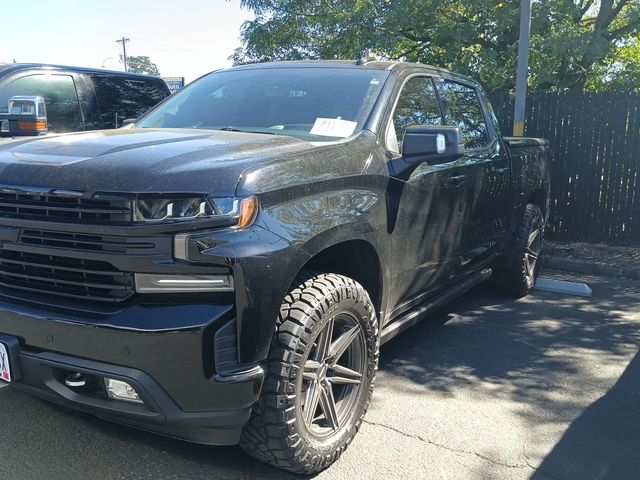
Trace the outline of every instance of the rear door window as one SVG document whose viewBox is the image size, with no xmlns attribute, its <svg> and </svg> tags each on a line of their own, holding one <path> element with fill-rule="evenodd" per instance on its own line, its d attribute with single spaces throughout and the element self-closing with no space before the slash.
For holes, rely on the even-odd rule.
<svg viewBox="0 0 640 480">
<path fill-rule="evenodd" d="M 125 119 L 134 119 L 139 117 L 166 97 L 152 80 L 143 80 L 131 79 L 113 76 L 91 76 L 96 95 L 99 112 L 98 116 L 100 128 L 119 128 Z"/>
<path fill-rule="evenodd" d="M 24 95 L 29 96 L 40 96 L 45 99 L 48 127 L 51 132 L 60 133 L 83 130 L 82 117 L 76 89 L 73 77 L 69 75 L 47 74 L 35 74 L 18 78 L 0 89 L 0 112 L 7 113 L 9 99 L 14 96 Z"/>
<path fill-rule="evenodd" d="M 444 105 L 446 124 L 459 127 L 465 148 L 471 149 L 480 148 L 485 146 L 489 143 L 490 139 L 489 133 L 487 125 L 476 90 L 472 87 L 451 81 L 446 81 L 438 85 L 439 92 Z"/>
</svg>

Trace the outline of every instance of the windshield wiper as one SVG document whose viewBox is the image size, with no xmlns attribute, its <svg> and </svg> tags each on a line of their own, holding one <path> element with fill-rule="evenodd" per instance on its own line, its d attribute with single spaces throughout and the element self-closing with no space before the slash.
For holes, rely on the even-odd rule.
<svg viewBox="0 0 640 480">
<path fill-rule="evenodd" d="M 277 133 L 268 131 L 261 131 L 245 130 L 239 129 L 235 127 L 228 126 L 228 127 L 219 128 L 216 130 L 234 132 L 249 133 L 264 134 L 273 135 L 277 135 Z"/>
</svg>

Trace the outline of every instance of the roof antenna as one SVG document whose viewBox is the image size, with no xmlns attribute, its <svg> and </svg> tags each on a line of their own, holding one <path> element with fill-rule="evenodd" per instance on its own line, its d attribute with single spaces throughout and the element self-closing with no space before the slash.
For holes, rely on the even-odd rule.
<svg viewBox="0 0 640 480">
<path fill-rule="evenodd" d="M 377 61 L 378 59 L 373 53 L 371 49 L 367 48 L 368 49 L 363 50 L 359 59 L 357 60 L 356 65 L 364 65 L 368 63 L 373 61 Z"/>
</svg>

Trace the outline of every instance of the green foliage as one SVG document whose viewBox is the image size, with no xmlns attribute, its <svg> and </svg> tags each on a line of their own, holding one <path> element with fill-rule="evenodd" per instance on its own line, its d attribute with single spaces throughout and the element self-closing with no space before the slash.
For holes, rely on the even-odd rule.
<svg viewBox="0 0 640 480">
<path fill-rule="evenodd" d="M 272 60 L 358 58 L 364 49 L 370 49 L 383 58 L 422 62 L 448 68 L 477 78 L 491 91 L 514 90 L 519 30 L 520 0 L 243 0 L 242 5 L 257 14 L 255 20 L 245 23 L 242 30 L 243 48 L 237 50 L 232 57 L 236 64 Z M 640 0 L 533 0 L 530 76 L 530 84 L 533 89 L 551 91 L 607 87 L 624 83 L 607 83 L 604 78 L 614 70 L 616 54 L 640 32 Z M 637 78 L 639 67 L 637 62 L 629 60 L 625 65 L 625 79 Z"/>
<path fill-rule="evenodd" d="M 626 42 L 615 49 L 602 65 L 597 65 L 597 74 L 592 76 L 587 83 L 587 89 L 593 91 L 625 91 L 629 92 L 640 93 L 640 38 L 636 37 L 630 41 Z"/>
<path fill-rule="evenodd" d="M 129 72 L 145 74 L 150 75 L 154 75 L 159 76 L 160 72 L 156 64 L 152 62 L 148 56 L 128 56 L 127 59 L 127 66 Z"/>
</svg>

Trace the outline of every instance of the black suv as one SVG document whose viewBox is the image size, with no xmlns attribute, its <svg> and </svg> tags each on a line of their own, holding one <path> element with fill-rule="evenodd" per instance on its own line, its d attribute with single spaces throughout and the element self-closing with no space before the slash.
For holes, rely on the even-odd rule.
<svg viewBox="0 0 640 480">
<path fill-rule="evenodd" d="M 136 119 L 170 95 L 168 87 L 161 78 L 143 75 L 98 69 L 38 64 L 0 64 L 0 116 L 8 113 L 8 105 L 11 98 L 21 96 L 43 97 L 45 101 L 49 133 L 60 133 L 90 130 L 118 128 L 122 126 L 125 119 Z M 0 132 L 1 137 L 21 132 L 7 132 Z"/>
<path fill-rule="evenodd" d="M 548 209 L 548 145 L 545 140 L 501 137 L 494 114 L 480 86 L 465 77 L 419 64 L 384 62 L 294 62 L 247 66 L 211 73 L 179 92 L 127 129 L 17 141 L 0 147 L 0 338 L 1 374 L 16 387 L 43 398 L 125 424 L 195 442 L 222 445 L 239 443 L 246 451 L 264 461 L 295 472 L 314 473 L 334 462 L 355 436 L 369 404 L 378 363 L 379 346 L 472 286 L 487 279 L 514 295 L 526 295 L 534 284 Z"/>
</svg>

